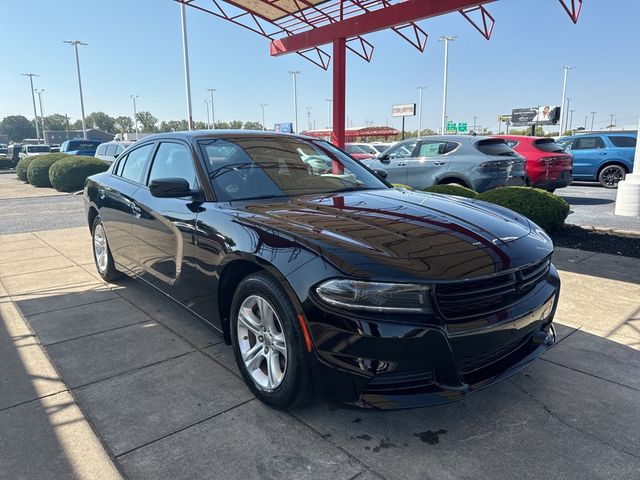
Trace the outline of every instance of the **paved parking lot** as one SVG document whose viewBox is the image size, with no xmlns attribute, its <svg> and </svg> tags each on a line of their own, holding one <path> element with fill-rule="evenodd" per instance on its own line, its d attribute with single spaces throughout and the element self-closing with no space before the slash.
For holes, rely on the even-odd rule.
<svg viewBox="0 0 640 480">
<path fill-rule="evenodd" d="M 135 280 L 105 285 L 94 271 L 88 230 L 84 227 L 13 235 L 0 235 L 0 425 L 0 478 L 118 478 L 147 479 L 200 478 L 419 479 L 468 478 L 637 478 L 640 464 L 640 261 L 559 248 L 555 261 L 562 271 L 563 293 L 557 317 L 561 341 L 539 361 L 511 379 L 452 405 L 397 412 L 374 412 L 346 409 L 318 401 L 290 413 L 275 412 L 255 400 L 239 378 L 230 347 L 189 313 Z"/>
</svg>

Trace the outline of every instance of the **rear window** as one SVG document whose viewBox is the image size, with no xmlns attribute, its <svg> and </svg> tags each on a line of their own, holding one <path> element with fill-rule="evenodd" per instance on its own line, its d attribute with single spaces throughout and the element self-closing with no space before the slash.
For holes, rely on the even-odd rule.
<svg viewBox="0 0 640 480">
<path fill-rule="evenodd" d="M 484 139 L 486 140 L 481 140 L 475 143 L 475 147 L 482 153 L 486 155 L 495 156 L 516 156 L 517 154 L 507 145 L 503 139 Z"/>
<path fill-rule="evenodd" d="M 29 153 L 45 153 L 50 152 L 50 146 L 46 145 L 28 145 L 30 146 L 26 146 L 26 151 Z"/>
<path fill-rule="evenodd" d="M 636 148 L 636 138 L 628 136 L 609 136 L 608 138 L 614 146 L 619 147 L 631 147 Z"/>
<path fill-rule="evenodd" d="M 533 144 L 535 148 L 544 152 L 553 153 L 561 153 L 565 150 L 552 139 L 548 138 L 549 139 L 539 139 L 534 141 Z"/>
<path fill-rule="evenodd" d="M 69 146 L 67 147 L 71 150 L 91 150 L 95 149 L 97 144 L 96 143 L 88 142 L 70 142 Z"/>
</svg>

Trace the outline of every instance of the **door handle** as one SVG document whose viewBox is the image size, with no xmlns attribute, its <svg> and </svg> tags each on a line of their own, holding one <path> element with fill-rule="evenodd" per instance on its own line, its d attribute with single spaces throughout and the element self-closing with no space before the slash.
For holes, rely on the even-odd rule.
<svg viewBox="0 0 640 480">
<path fill-rule="evenodd" d="M 434 162 L 434 165 L 438 166 L 445 165 L 445 162 Z"/>
<path fill-rule="evenodd" d="M 406 163 L 398 163 L 397 165 L 401 167 L 409 165 Z"/>
<path fill-rule="evenodd" d="M 140 218 L 142 214 L 142 210 L 134 204 L 132 202 L 131 207 L 131 209 L 133 214 L 136 218 Z"/>
<path fill-rule="evenodd" d="M 600 152 L 599 155 L 607 155 L 607 152 Z"/>
</svg>

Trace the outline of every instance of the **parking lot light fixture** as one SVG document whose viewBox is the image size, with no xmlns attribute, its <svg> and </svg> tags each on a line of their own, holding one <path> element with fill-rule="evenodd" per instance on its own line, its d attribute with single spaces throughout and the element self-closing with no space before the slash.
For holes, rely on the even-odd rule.
<svg viewBox="0 0 640 480">
<path fill-rule="evenodd" d="M 210 95 L 211 113 L 211 128 L 213 129 L 217 128 L 215 126 L 215 93 L 217 90 L 213 88 L 210 88 L 206 90 L 209 91 Z"/>
<path fill-rule="evenodd" d="M 618 183 L 616 195 L 615 213 L 616 215 L 640 217 L 640 145 L 636 145 L 632 173 L 626 175 L 625 179 Z M 640 117 L 639 119 L 639 132 L 640 130 Z"/>
<path fill-rule="evenodd" d="M 298 133 L 298 119 L 297 96 L 297 76 L 302 72 L 298 71 L 289 71 L 293 78 L 293 85 L 294 107 L 293 129 L 293 133 Z"/>
<path fill-rule="evenodd" d="M 78 79 L 80 99 L 82 120 L 83 136 L 84 139 L 87 139 L 87 135 L 85 117 L 81 77 L 79 60 L 78 45 L 86 46 L 87 44 L 77 40 L 72 41 L 63 41 L 63 42 L 74 46 L 75 52 Z"/>
<path fill-rule="evenodd" d="M 614 124 L 615 114 L 610 114 L 610 118 L 609 131 L 611 131 L 614 126 Z"/>
<path fill-rule="evenodd" d="M 562 95 L 561 108 L 564 109 L 565 105 L 567 89 L 567 82 L 568 70 L 575 68 L 571 66 L 563 66 L 563 88 Z M 564 120 L 565 116 L 565 112 L 561 110 L 560 121 L 560 130 L 559 134 L 560 136 L 564 135 L 565 127 L 566 129 L 566 124 Z"/>
<path fill-rule="evenodd" d="M 419 87 L 418 86 L 419 94 L 418 117 L 418 137 L 422 136 L 421 135 L 422 129 L 422 113 L 423 95 L 423 91 L 427 88 L 423 86 Z"/>
<path fill-rule="evenodd" d="M 262 112 L 262 130 L 264 131 L 266 130 L 265 117 L 265 109 L 267 105 L 267 104 L 262 103 L 260 106 L 261 106 Z"/>
<path fill-rule="evenodd" d="M 136 98 L 140 97 L 138 96 L 140 95 L 130 95 L 130 99 L 131 98 L 133 102 L 134 116 L 134 121 L 136 136 L 136 140 L 140 139 L 139 138 L 139 134 L 138 123 L 137 115 Z"/>
<path fill-rule="evenodd" d="M 453 41 L 458 37 L 451 35 L 440 36 L 439 40 L 444 42 L 444 72 L 443 91 L 442 110 L 442 114 L 441 131 L 443 135 L 446 134 L 446 121 L 447 113 L 446 109 L 447 93 L 448 69 L 448 45 L 450 41 Z"/>
<path fill-rule="evenodd" d="M 331 99 L 326 99 L 328 111 L 327 114 L 327 128 L 330 129 L 332 128 L 332 106 L 333 100 Z"/>
<path fill-rule="evenodd" d="M 21 75 L 29 77 L 30 85 L 34 114 L 34 120 L 36 128 L 36 136 L 39 144 L 40 142 L 39 128 L 38 121 L 38 116 L 36 106 L 34 89 L 33 84 L 33 80 L 32 80 L 34 76 L 40 76 L 32 73 L 26 73 Z"/>
<path fill-rule="evenodd" d="M 598 113 L 594 111 L 592 112 L 590 112 L 592 116 L 591 122 L 591 126 L 590 130 L 593 131 L 594 127 L 594 123 L 595 115 Z"/>
<path fill-rule="evenodd" d="M 45 129 L 44 114 L 43 109 L 42 94 L 43 94 L 45 90 L 43 89 L 37 90 L 39 89 L 35 89 L 35 92 L 38 94 L 40 111 L 40 118 L 42 126 L 42 133 L 43 143 L 46 143 L 45 133 Z"/>
<path fill-rule="evenodd" d="M 207 115 L 207 119 L 206 128 L 209 129 L 210 129 L 210 111 L 209 106 L 210 100 L 206 99 L 205 98 L 204 102 L 206 105 Z"/>
<path fill-rule="evenodd" d="M 188 130 L 193 130 L 193 121 L 192 102 L 191 93 L 190 76 L 187 35 L 186 14 L 185 3 L 180 3 L 183 51 L 186 96 L 188 116 Z"/>
</svg>

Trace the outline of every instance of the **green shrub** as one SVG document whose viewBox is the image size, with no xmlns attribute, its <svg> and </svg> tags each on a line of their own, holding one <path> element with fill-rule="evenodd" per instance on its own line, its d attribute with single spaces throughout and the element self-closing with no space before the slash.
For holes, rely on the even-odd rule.
<svg viewBox="0 0 640 480">
<path fill-rule="evenodd" d="M 424 190 L 426 192 L 459 196 L 473 199 L 478 197 L 478 193 L 468 188 L 464 187 L 460 185 L 448 184 L 443 184 L 441 185 L 435 185 L 428 187 Z"/>
<path fill-rule="evenodd" d="M 30 184 L 37 187 L 51 187 L 51 184 L 49 180 L 49 168 L 57 161 L 70 155 L 62 153 L 54 153 L 52 154 L 48 154 L 37 156 L 29 163 L 27 170 L 27 179 Z"/>
<path fill-rule="evenodd" d="M 569 213 L 570 207 L 566 201 L 559 197 L 549 192 L 539 189 L 527 187 L 506 187 L 490 190 L 483 193 L 478 196 L 479 199 L 508 208 L 528 218 L 538 225 L 548 233 L 553 231 L 562 226 Z"/>
<path fill-rule="evenodd" d="M 411 191 L 415 190 L 415 189 L 409 186 L 402 184 L 395 183 L 391 185 L 395 188 L 403 188 Z"/>
<path fill-rule="evenodd" d="M 27 174 L 27 170 L 29 165 L 37 156 L 29 156 L 23 158 L 19 160 L 18 164 L 16 166 L 16 171 L 18 178 L 24 182 L 28 182 Z"/>
<path fill-rule="evenodd" d="M 0 170 L 4 170 L 13 168 L 13 161 L 5 156 L 0 156 Z"/>
<path fill-rule="evenodd" d="M 109 168 L 110 164 L 94 157 L 78 156 L 67 156 L 67 157 L 53 164 L 49 171 L 49 179 L 51 184 L 56 190 L 64 192 L 73 192 L 83 189 L 87 177 L 105 171 Z"/>
</svg>

